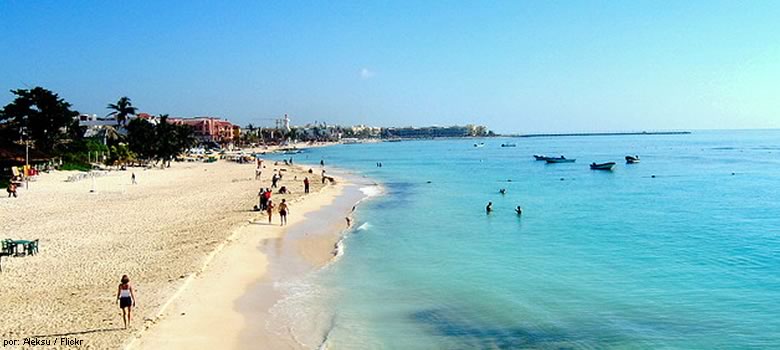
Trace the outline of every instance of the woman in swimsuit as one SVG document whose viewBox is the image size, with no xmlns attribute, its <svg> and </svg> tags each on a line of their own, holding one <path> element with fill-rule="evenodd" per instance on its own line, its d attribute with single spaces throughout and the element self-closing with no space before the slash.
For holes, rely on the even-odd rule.
<svg viewBox="0 0 780 350">
<path fill-rule="evenodd" d="M 271 224 L 272 222 L 272 218 L 273 210 L 275 206 L 270 199 L 269 199 L 266 205 L 266 209 L 268 217 L 268 223 Z"/>
<path fill-rule="evenodd" d="M 280 226 L 286 225 L 287 221 L 287 215 L 289 211 L 289 208 L 287 204 L 285 199 L 282 199 L 282 200 L 279 206 L 279 211 L 281 223 Z"/>
<path fill-rule="evenodd" d="M 134 295 L 133 290 L 129 283 L 130 281 L 128 275 L 123 275 L 121 279 L 121 283 L 118 287 L 117 297 L 117 301 L 121 309 L 122 309 L 124 326 L 125 330 L 127 328 L 131 318 L 131 313 L 132 307 L 135 307 L 135 299 Z"/>
</svg>

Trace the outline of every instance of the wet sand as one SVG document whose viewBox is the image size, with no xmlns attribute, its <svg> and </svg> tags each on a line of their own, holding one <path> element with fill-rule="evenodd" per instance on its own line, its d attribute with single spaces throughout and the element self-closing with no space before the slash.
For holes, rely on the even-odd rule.
<svg viewBox="0 0 780 350">
<path fill-rule="evenodd" d="M 240 228 L 232 235 L 229 243 L 202 274 L 195 279 L 167 310 L 161 322 L 127 344 L 130 349 L 164 348 L 169 349 L 255 349 L 259 348 L 278 349 L 308 348 L 299 340 L 294 338 L 270 312 L 284 296 L 277 286 L 280 281 L 298 278 L 325 265 L 335 257 L 335 247 L 346 227 L 345 217 L 350 214 L 354 205 L 364 197 L 358 185 L 337 176 L 337 184 L 326 187 L 320 192 L 291 207 L 291 217 L 287 227 L 268 226 L 264 218 Z"/>
</svg>

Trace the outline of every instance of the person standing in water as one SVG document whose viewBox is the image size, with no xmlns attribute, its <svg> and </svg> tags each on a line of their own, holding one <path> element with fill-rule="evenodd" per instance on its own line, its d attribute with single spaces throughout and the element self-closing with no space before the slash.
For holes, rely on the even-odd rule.
<svg viewBox="0 0 780 350">
<path fill-rule="evenodd" d="M 492 202 L 489 202 L 486 207 L 486 213 L 489 214 L 491 213 L 493 209 L 492 206 Z"/>
<path fill-rule="evenodd" d="M 282 199 L 282 200 L 279 206 L 280 222 L 281 220 L 280 226 L 283 226 L 287 224 L 287 215 L 289 212 L 289 207 L 287 203 L 286 204 L 286 199 Z"/>
<path fill-rule="evenodd" d="M 269 199 L 266 205 L 266 210 L 268 217 L 268 223 L 271 224 L 272 222 L 273 210 L 275 207 L 275 206 L 270 199 Z"/>
<path fill-rule="evenodd" d="M 323 159 L 321 159 L 320 164 L 321 166 L 325 166 L 323 165 L 325 164 Z"/>
<path fill-rule="evenodd" d="M 119 305 L 122 310 L 122 314 L 125 330 L 130 322 L 131 318 L 131 313 L 132 307 L 135 307 L 135 298 L 133 290 L 129 283 L 131 281 L 127 275 L 123 275 L 121 278 L 121 282 L 118 287 L 117 296 L 117 301 Z"/>
<path fill-rule="evenodd" d="M 515 210 L 518 216 L 521 216 L 522 214 L 522 210 L 521 206 L 517 206 Z"/>
</svg>

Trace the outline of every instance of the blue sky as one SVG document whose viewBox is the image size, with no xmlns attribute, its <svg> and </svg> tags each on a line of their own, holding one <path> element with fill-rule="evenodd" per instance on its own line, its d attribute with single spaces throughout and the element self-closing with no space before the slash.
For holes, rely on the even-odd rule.
<svg viewBox="0 0 780 350">
<path fill-rule="evenodd" d="M 106 104 L 128 95 L 142 111 L 180 116 L 215 115 L 243 124 L 290 113 L 295 124 L 316 121 L 347 124 L 416 125 L 480 123 L 500 132 L 641 130 L 780 127 L 780 1 L 276 1 L 125 1 L 0 1 L 0 104 L 11 101 L 10 89 L 41 85 L 60 93 L 81 112 L 104 114 Z"/>
</svg>

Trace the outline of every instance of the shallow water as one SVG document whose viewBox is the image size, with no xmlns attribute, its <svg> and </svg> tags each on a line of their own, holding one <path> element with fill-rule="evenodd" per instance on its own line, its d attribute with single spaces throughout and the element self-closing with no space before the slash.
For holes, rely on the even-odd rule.
<svg viewBox="0 0 780 350">
<path fill-rule="evenodd" d="M 701 131 L 689 135 L 540 138 L 522 139 L 484 139 L 485 147 L 473 148 L 474 140 L 418 141 L 337 146 L 310 150 L 295 157 L 298 162 L 333 164 L 365 175 L 384 184 L 386 194 L 357 208 L 356 224 L 345 240 L 345 254 L 337 262 L 297 283 L 317 289 L 317 293 L 302 292 L 287 312 L 297 315 L 292 329 L 312 329 L 306 323 L 328 321 L 329 333 L 303 336 L 310 347 L 323 340 L 329 349 L 389 348 L 410 349 L 604 349 L 713 349 L 780 348 L 780 175 L 780 130 L 766 131 Z M 577 163 L 548 165 L 533 160 L 532 154 L 565 155 Z M 588 163 L 614 161 L 618 164 L 613 172 L 589 171 Z M 641 156 L 641 163 L 627 166 L 622 158 L 628 154 Z M 492 200 L 495 212 L 487 216 L 483 207 Z M 525 209 L 521 218 L 512 209 L 519 204 Z M 499 148 L 499 144 L 514 141 L 516 148 Z M 498 193 L 499 188 L 507 188 L 506 196 Z"/>
</svg>

